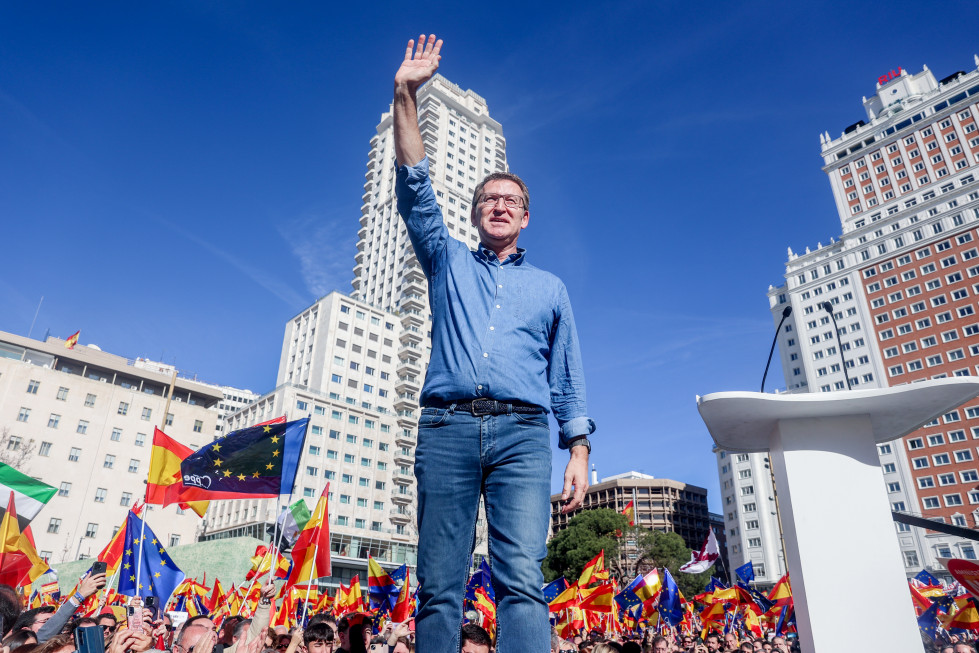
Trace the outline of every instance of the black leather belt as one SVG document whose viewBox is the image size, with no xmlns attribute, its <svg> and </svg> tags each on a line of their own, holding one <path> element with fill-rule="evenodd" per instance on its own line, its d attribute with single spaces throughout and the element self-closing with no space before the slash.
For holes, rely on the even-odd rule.
<svg viewBox="0 0 979 653">
<path fill-rule="evenodd" d="M 517 402 L 502 402 L 491 399 L 478 399 L 469 401 L 457 402 L 450 402 L 440 407 L 447 408 L 452 407 L 456 410 L 467 412 L 474 416 L 495 415 L 500 415 L 513 413 L 524 414 L 542 414 L 546 411 L 538 406 Z"/>
</svg>

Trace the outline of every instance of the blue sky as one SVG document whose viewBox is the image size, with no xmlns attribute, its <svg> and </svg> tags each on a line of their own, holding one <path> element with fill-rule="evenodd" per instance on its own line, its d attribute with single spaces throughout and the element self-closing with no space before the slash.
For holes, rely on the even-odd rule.
<svg viewBox="0 0 979 653">
<path fill-rule="evenodd" d="M 115 354 L 164 360 L 211 382 L 268 391 L 274 384 L 283 328 L 288 318 L 333 288 L 349 293 L 369 139 L 390 100 L 392 80 L 408 38 L 434 30 L 444 40 L 442 74 L 483 96 L 504 128 L 511 168 L 526 179 L 534 196 L 532 223 L 521 239 L 532 262 L 563 277 L 573 298 L 587 372 L 590 410 L 598 425 L 592 459 L 602 476 L 635 469 L 708 487 L 711 509 L 721 509 L 711 440 L 696 411 L 694 396 L 720 390 L 757 390 L 774 328 L 764 293 L 782 282 L 787 246 L 799 251 L 839 234 L 839 223 L 819 153 L 819 132 L 838 137 L 844 127 L 865 117 L 860 98 L 874 94 L 876 77 L 900 66 L 916 74 L 926 64 L 938 78 L 974 67 L 976 15 L 974 2 L 892 3 L 447 3 L 274 3 L 194 2 L 158 3 L 4 3 L 0 17 L 0 330 L 26 335 L 42 295 L 34 336 L 72 334 Z M 553 487 L 558 488 L 566 454 L 556 454 Z M 784 386 L 777 363 L 767 387 Z"/>
</svg>

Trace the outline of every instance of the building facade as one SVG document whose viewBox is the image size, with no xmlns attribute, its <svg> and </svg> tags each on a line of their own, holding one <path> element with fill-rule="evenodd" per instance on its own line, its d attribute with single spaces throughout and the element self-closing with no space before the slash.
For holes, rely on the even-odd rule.
<svg viewBox="0 0 979 653">
<path fill-rule="evenodd" d="M 901 69 L 879 78 L 876 95 L 863 101 L 867 118 L 847 127 L 839 138 L 821 135 L 822 155 L 841 222 L 842 235 L 801 254 L 789 253 L 784 284 L 767 292 L 773 317 L 777 324 L 787 306 L 793 311 L 777 334 L 788 392 L 822 392 L 865 387 L 887 387 L 920 380 L 979 373 L 979 318 L 975 317 L 979 298 L 979 223 L 979 133 L 976 116 L 979 99 L 979 57 L 974 71 L 956 73 L 938 81 L 927 68 L 913 75 Z M 979 402 L 970 402 L 903 439 L 879 446 L 883 476 L 893 509 L 974 528 L 979 524 Z M 896 523 L 895 528 L 909 577 L 925 567 L 937 575 L 948 575 L 937 559 L 948 557 L 976 558 L 973 542 Z"/>
<path fill-rule="evenodd" d="M 699 551 L 707 536 L 710 525 L 706 489 L 670 479 L 659 479 L 653 476 L 634 471 L 606 477 L 590 485 L 580 508 L 568 514 L 561 514 L 562 503 L 560 494 L 551 495 L 551 536 L 567 528 L 568 522 L 582 511 L 599 508 L 605 508 L 621 513 L 631 501 L 635 509 L 634 521 L 636 526 L 665 533 L 674 531 L 682 537 L 687 547 Z M 649 570 L 637 564 L 639 556 L 635 541 L 623 541 L 620 553 L 619 568 L 630 577 L 640 572 Z"/>
<path fill-rule="evenodd" d="M 353 575 L 365 573 L 368 554 L 384 564 L 415 564 L 417 536 L 414 527 L 414 485 L 413 468 L 418 387 L 408 390 L 398 374 L 405 374 L 399 353 L 404 347 L 400 339 L 402 328 L 397 316 L 334 291 L 286 322 L 276 387 L 230 417 L 227 425 L 232 431 L 285 415 L 289 421 L 309 417 L 310 423 L 293 493 L 278 500 L 250 499 L 217 502 L 208 510 L 206 540 L 240 536 L 266 537 L 266 526 L 273 523 L 278 510 L 302 497 L 312 510 L 328 482 L 334 576 L 324 584 L 348 583 Z"/>
<path fill-rule="evenodd" d="M 129 508 L 144 496 L 154 428 L 161 425 L 167 434 L 195 450 L 210 440 L 216 423 L 213 408 L 221 399 L 221 394 L 208 386 L 177 376 L 168 411 L 167 397 L 172 376 L 90 346 L 78 345 L 70 351 L 59 338 L 49 338 L 43 342 L 0 331 L 0 427 L 3 431 L 2 445 L 8 458 L 23 472 L 59 489 L 31 524 L 39 553 L 53 563 L 97 555 L 121 524 Z M 193 542 L 201 522 L 192 511 L 183 512 L 176 507 L 147 506 L 146 522 L 168 546 Z"/>
</svg>

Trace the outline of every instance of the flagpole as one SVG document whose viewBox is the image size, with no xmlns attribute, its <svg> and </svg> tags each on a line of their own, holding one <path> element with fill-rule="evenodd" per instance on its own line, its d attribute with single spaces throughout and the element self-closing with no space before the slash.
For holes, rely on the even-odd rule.
<svg viewBox="0 0 979 653">
<path fill-rule="evenodd" d="M 140 587 L 141 565 L 143 557 L 143 550 L 145 539 L 145 527 L 148 516 L 149 508 L 147 507 L 146 513 L 143 517 L 141 521 L 139 541 L 139 555 L 137 559 L 135 588 L 138 597 Z M 177 370 L 174 368 L 169 386 L 167 397 L 161 421 L 160 430 L 163 431 L 165 427 L 173 394 L 175 383 L 177 376 Z M 147 506 L 149 483 L 144 481 L 144 506 Z"/>
<path fill-rule="evenodd" d="M 245 604 L 252 589 L 260 576 L 257 574 L 252 580 L 239 606 L 238 613 L 236 614 L 240 615 L 241 611 Z M 268 554 L 271 552 L 267 550 L 259 564 L 258 571 L 260 571 Z M 271 563 L 270 564 L 270 569 L 269 573 L 272 574 Z"/>
</svg>

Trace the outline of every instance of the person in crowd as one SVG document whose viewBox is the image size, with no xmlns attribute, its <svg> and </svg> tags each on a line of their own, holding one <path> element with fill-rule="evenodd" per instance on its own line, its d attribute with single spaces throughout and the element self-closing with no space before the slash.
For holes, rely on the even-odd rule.
<svg viewBox="0 0 979 653">
<path fill-rule="evenodd" d="M 724 645 L 723 650 L 726 651 L 733 652 L 738 650 L 739 644 L 738 640 L 736 636 L 733 632 L 727 632 L 724 637 Z"/>
<path fill-rule="evenodd" d="M 490 653 L 492 645 L 492 641 L 487 631 L 481 627 L 472 623 L 462 625 L 460 636 L 461 653 Z"/>
<path fill-rule="evenodd" d="M 707 635 L 705 642 L 706 646 L 709 653 L 718 653 L 722 649 L 721 639 L 719 635 L 715 633 L 711 633 Z"/>
<path fill-rule="evenodd" d="M 337 632 L 340 643 L 339 653 L 366 653 L 368 649 L 372 630 L 372 621 L 370 617 L 362 613 L 345 614 L 339 619 Z"/>
<path fill-rule="evenodd" d="M 321 620 L 315 622 L 311 618 L 309 625 L 303 632 L 303 640 L 307 653 L 333 653 L 336 637 L 334 629 L 326 622 Z"/>
</svg>

